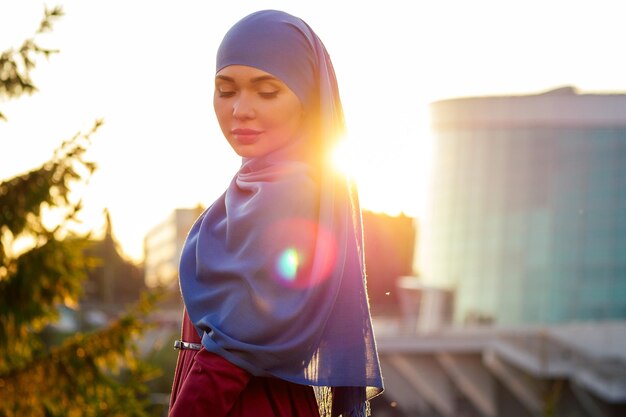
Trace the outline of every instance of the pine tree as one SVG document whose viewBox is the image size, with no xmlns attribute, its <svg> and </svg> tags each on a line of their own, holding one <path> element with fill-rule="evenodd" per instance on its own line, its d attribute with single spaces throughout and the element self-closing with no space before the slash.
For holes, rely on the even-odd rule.
<svg viewBox="0 0 626 417">
<path fill-rule="evenodd" d="M 92 129 L 63 142 L 49 161 L 37 168 L 0 183 L 0 417 L 27 416 L 146 416 L 144 381 L 149 371 L 138 358 L 135 340 L 145 325 L 141 319 L 153 303 L 147 297 L 136 308 L 106 328 L 92 333 L 79 333 L 49 347 L 42 336 L 42 330 L 59 318 L 59 306 L 77 304 L 90 260 L 83 254 L 90 237 L 72 232 L 70 228 L 82 206 L 70 196 L 71 185 L 87 180 L 97 166 L 87 159 L 85 153 L 101 122 L 97 120 Z M 37 46 L 36 39 L 27 39 L 20 48 L 7 50 L 0 55 L 0 99 L 13 99 L 37 90 L 29 76 L 38 56 L 57 52 Z M 59 7 L 46 11 L 37 34 L 49 29 L 63 13 Z M 61 220 L 52 225 L 45 221 L 46 215 L 55 212 Z"/>
</svg>

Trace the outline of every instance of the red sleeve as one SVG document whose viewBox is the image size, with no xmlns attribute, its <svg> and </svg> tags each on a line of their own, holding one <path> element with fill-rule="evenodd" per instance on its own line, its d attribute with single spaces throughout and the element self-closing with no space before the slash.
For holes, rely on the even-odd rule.
<svg viewBox="0 0 626 417">
<path fill-rule="evenodd" d="M 209 415 L 217 417 L 226 416 L 236 402 L 251 378 L 251 374 L 244 370 L 232 364 L 223 358 L 202 348 L 195 356 L 189 373 L 185 379 L 170 411 L 169 417 L 195 417 L 203 415 Z"/>
</svg>

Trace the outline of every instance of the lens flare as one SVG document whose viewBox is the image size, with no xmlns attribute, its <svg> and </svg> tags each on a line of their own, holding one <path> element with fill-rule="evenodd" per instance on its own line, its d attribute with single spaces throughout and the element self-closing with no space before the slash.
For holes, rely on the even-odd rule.
<svg viewBox="0 0 626 417">
<path fill-rule="evenodd" d="M 264 244 L 269 254 L 266 265 L 268 270 L 276 281 L 285 286 L 295 288 L 305 288 L 319 285 L 329 278 L 335 266 L 338 248 L 334 235 L 324 227 L 315 222 L 305 219 L 294 218 L 281 220 L 271 224 L 264 232 Z"/>
<path fill-rule="evenodd" d="M 282 279 L 292 282 L 296 279 L 299 263 L 299 256 L 297 250 L 293 248 L 288 248 L 278 258 L 276 267 L 279 274 Z"/>
</svg>

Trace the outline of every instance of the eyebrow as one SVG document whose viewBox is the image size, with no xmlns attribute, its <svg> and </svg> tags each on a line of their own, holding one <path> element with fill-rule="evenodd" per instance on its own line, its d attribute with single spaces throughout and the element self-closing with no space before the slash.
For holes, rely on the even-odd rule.
<svg viewBox="0 0 626 417">
<path fill-rule="evenodd" d="M 261 76 L 255 77 L 250 80 L 252 83 L 256 83 L 264 81 L 277 81 L 277 78 L 274 77 L 269 75 L 265 75 Z M 216 79 L 220 79 L 229 82 L 235 82 L 235 79 L 231 77 L 223 75 L 216 75 Z"/>
</svg>

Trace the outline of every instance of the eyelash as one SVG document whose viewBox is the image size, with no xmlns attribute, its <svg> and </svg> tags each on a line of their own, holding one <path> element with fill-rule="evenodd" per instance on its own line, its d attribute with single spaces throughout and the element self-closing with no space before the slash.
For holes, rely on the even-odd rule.
<svg viewBox="0 0 626 417">
<path fill-rule="evenodd" d="M 279 91 L 275 91 L 271 92 L 260 92 L 258 93 L 262 98 L 267 99 L 271 99 L 277 97 Z"/>
</svg>

